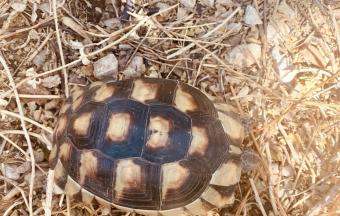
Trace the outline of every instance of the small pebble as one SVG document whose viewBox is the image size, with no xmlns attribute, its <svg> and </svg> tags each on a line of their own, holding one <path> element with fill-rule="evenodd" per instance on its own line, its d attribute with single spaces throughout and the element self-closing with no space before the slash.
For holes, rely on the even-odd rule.
<svg viewBox="0 0 340 216">
<path fill-rule="evenodd" d="M 53 75 L 55 76 L 50 76 L 43 79 L 42 80 L 42 84 L 44 87 L 51 88 L 58 86 L 61 82 L 61 79 L 59 75 Z"/>
<path fill-rule="evenodd" d="M 140 56 L 136 55 L 130 62 L 126 69 L 123 72 L 123 73 L 126 77 L 127 78 L 137 77 L 141 75 L 145 70 L 145 66 L 143 62 L 143 58 Z"/>
<path fill-rule="evenodd" d="M 116 77 L 118 73 L 118 62 L 116 57 L 112 54 L 109 54 L 104 57 L 98 60 L 94 63 L 94 75 L 97 79 L 101 80 L 107 78 L 116 79 Z"/>
<path fill-rule="evenodd" d="M 47 53 L 48 55 L 48 50 L 46 49 L 44 49 L 35 56 L 32 61 L 37 67 L 43 66 L 44 62 L 45 64 Z"/>
</svg>

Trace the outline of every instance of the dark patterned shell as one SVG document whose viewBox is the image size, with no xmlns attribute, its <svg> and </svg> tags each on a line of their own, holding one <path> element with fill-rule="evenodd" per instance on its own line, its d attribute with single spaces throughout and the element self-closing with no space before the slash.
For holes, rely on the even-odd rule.
<svg viewBox="0 0 340 216">
<path fill-rule="evenodd" d="M 86 202 L 109 203 L 121 209 L 149 215 L 178 215 L 182 213 L 195 214 L 203 214 L 208 210 L 215 207 L 222 207 L 232 202 L 234 188 L 240 177 L 240 167 L 236 155 L 240 154 L 240 149 L 233 145 L 233 141 L 225 133 L 226 127 L 234 127 L 230 125 L 223 125 L 218 117 L 231 118 L 227 113 L 218 113 L 213 104 L 201 91 L 186 84 L 170 80 L 145 78 L 105 83 L 95 83 L 84 89 L 75 90 L 60 111 L 60 117 L 54 133 L 54 146 L 51 153 L 50 162 L 51 168 L 55 170 L 55 182 L 60 188 L 64 189 L 66 194 Z M 233 137 L 241 132 L 235 131 Z"/>
</svg>

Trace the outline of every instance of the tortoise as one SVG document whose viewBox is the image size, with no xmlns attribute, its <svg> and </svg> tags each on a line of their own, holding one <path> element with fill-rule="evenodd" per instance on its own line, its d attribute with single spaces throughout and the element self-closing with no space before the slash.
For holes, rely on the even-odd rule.
<svg viewBox="0 0 340 216">
<path fill-rule="evenodd" d="M 213 208 L 221 208 L 234 202 L 234 189 L 240 179 L 242 167 L 241 158 L 242 152 L 240 146 L 246 133 L 236 109 L 225 103 L 213 103 L 208 96 L 198 89 L 187 84 L 173 80 L 154 78 L 134 78 L 120 81 L 95 82 L 87 87 L 73 91 L 60 110 L 59 118 L 53 136 L 53 145 L 49 160 L 50 166 L 54 173 L 54 181 L 57 188 L 62 189 L 69 197 L 87 202 L 113 206 L 124 211 L 131 211 L 144 215 L 204 215 Z"/>
</svg>

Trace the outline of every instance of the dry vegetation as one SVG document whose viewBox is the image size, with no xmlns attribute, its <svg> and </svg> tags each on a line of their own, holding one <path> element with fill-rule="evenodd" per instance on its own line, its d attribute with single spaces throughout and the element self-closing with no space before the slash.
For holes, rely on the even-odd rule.
<svg viewBox="0 0 340 216">
<path fill-rule="evenodd" d="M 234 204 L 219 211 L 219 215 L 340 215 L 339 179 L 340 111 L 340 32 L 340 3 L 335 0 L 294 1 L 266 0 L 227 0 L 175 1 L 168 0 L 138 1 L 130 11 L 130 18 L 119 0 L 105 1 L 71 0 L 67 1 L 51 0 L 0 0 L 0 187 L 0 215 L 43 215 L 48 164 L 47 160 L 51 143 L 49 142 L 60 104 L 74 86 L 86 85 L 98 79 L 92 63 L 109 54 L 114 54 L 118 61 L 118 79 L 137 76 L 160 77 L 181 80 L 198 87 L 209 94 L 236 104 L 243 115 L 250 116 L 249 135 L 243 144 L 243 148 L 253 149 L 261 156 L 261 162 L 258 169 L 243 175 Z M 67 203 L 63 196 L 54 196 L 52 214 L 57 215 L 67 215 L 67 205 L 74 215 L 99 215 L 103 213 L 101 209 L 75 202 Z M 112 209 L 111 215 L 125 214 Z M 119 17 L 129 18 L 123 22 Z"/>
</svg>

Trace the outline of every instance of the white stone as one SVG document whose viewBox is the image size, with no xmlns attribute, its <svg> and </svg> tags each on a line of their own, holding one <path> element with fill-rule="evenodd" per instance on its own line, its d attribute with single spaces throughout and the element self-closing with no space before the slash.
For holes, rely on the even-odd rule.
<svg viewBox="0 0 340 216">
<path fill-rule="evenodd" d="M 261 46 L 257 44 L 253 43 L 249 43 L 251 44 L 242 44 L 237 46 L 232 49 L 226 57 L 226 60 L 231 64 L 233 64 L 239 67 L 248 67 L 255 63 L 260 59 L 261 55 Z"/>
<path fill-rule="evenodd" d="M 192 9 L 194 8 L 196 4 L 196 0 L 180 0 L 180 3 L 187 9 Z"/>
<path fill-rule="evenodd" d="M 211 7 L 214 7 L 215 1 L 216 0 L 200 0 L 200 3 L 203 5 Z"/>
<path fill-rule="evenodd" d="M 249 5 L 246 8 L 244 19 L 244 22 L 248 25 L 253 27 L 254 26 L 258 24 L 262 24 L 262 21 L 258 13 L 258 12 L 253 6 Z"/>
<path fill-rule="evenodd" d="M 104 57 L 98 60 L 94 63 L 94 75 L 97 79 L 112 78 L 116 78 L 118 71 L 118 62 L 114 54 L 109 54 Z"/>
<path fill-rule="evenodd" d="M 14 0 L 11 5 L 11 6 L 14 10 L 18 12 L 22 12 L 26 9 L 27 1 L 28 0 Z"/>
</svg>

